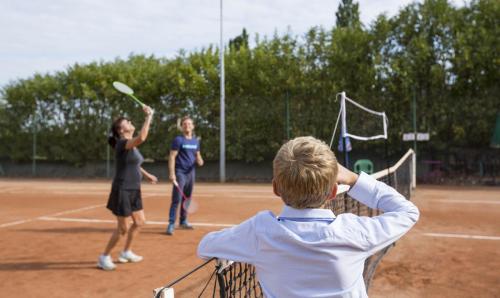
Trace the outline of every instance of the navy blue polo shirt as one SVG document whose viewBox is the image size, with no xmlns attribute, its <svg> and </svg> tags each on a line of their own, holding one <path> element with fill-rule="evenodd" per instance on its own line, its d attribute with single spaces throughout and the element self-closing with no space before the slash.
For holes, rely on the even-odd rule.
<svg viewBox="0 0 500 298">
<path fill-rule="evenodd" d="M 196 157 L 197 153 L 200 149 L 199 141 L 194 136 L 190 139 L 185 138 L 183 135 L 175 137 L 173 141 L 171 146 L 171 150 L 178 151 L 175 162 L 175 171 L 181 171 L 187 173 L 194 170 L 196 162 Z"/>
</svg>

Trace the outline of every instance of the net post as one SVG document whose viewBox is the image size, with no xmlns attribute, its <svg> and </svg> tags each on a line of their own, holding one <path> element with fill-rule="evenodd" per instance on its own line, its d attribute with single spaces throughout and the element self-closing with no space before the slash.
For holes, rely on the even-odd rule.
<svg viewBox="0 0 500 298">
<path fill-rule="evenodd" d="M 398 189 L 398 179 L 397 172 L 396 170 L 393 174 L 394 178 L 393 176 L 393 185 L 392 185 L 394 189 L 396 189 L 399 193 L 400 191 Z M 390 173 L 389 175 L 389 180 L 390 178 Z"/>
<path fill-rule="evenodd" d="M 341 94 L 341 105 L 342 125 L 341 131 L 342 133 L 342 144 L 344 155 L 344 166 L 348 169 L 350 169 L 347 149 L 346 138 L 346 112 L 345 101 L 346 95 L 345 91 L 343 91 L 339 94 Z"/>
<path fill-rule="evenodd" d="M 219 50 L 220 60 L 220 144 L 219 177 L 221 183 L 224 183 L 226 180 L 226 163 L 225 140 L 225 90 L 224 57 L 223 32 L 223 0 L 220 0 L 220 52 Z"/>
<path fill-rule="evenodd" d="M 416 152 L 413 152 L 412 157 L 412 165 L 413 169 L 412 170 L 412 188 L 415 189 L 416 187 L 416 175 L 417 171 L 416 164 L 416 158 L 417 160 Z"/>
<path fill-rule="evenodd" d="M 107 143 L 106 146 L 106 178 L 109 178 L 110 176 L 111 171 L 110 170 L 110 153 L 111 155 L 110 148 L 110 147 Z M 113 118 L 112 120 L 112 110 L 110 107 L 109 111 L 107 119 L 106 119 L 108 123 L 107 128 L 107 130 L 108 134 L 111 130 Z"/>
<path fill-rule="evenodd" d="M 108 144 L 106 147 L 106 178 L 109 178 L 110 176 L 110 149 Z"/>
<path fill-rule="evenodd" d="M 287 89 L 286 94 L 285 100 L 286 110 L 286 116 L 285 114 L 286 120 L 286 136 L 287 140 L 290 140 L 290 115 L 289 98 L 289 92 Z"/>
<path fill-rule="evenodd" d="M 32 176 L 36 176 L 36 165 L 37 145 L 37 105 L 35 101 L 35 110 L 33 116 L 33 131 L 32 150 Z"/>
</svg>

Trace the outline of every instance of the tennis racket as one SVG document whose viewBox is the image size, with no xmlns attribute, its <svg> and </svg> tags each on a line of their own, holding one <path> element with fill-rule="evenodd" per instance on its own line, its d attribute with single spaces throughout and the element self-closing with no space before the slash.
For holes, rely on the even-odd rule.
<svg viewBox="0 0 500 298">
<path fill-rule="evenodd" d="M 187 212 L 187 213 L 191 214 L 197 211 L 198 209 L 198 203 L 191 197 L 188 198 L 184 193 L 178 184 L 177 181 L 174 181 L 173 183 L 176 188 L 179 192 L 183 198 L 183 202 L 182 203 L 184 207 L 184 208 Z"/>
</svg>

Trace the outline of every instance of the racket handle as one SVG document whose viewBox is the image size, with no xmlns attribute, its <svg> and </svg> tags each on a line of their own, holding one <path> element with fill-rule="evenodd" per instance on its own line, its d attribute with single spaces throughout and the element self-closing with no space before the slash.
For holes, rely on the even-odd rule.
<svg viewBox="0 0 500 298">
<path fill-rule="evenodd" d="M 145 104 L 142 102 L 136 97 L 132 94 L 130 94 L 130 95 L 142 108 Z"/>
</svg>

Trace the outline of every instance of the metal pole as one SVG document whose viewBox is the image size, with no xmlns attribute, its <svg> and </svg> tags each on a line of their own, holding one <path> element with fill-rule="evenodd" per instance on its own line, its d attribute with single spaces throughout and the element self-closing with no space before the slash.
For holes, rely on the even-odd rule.
<svg viewBox="0 0 500 298">
<path fill-rule="evenodd" d="M 109 143 L 108 145 L 106 141 L 106 177 L 109 178 L 110 176 L 110 148 Z M 111 108 L 108 115 L 107 123 L 108 122 L 107 128 L 107 132 L 108 134 L 111 129 L 112 115 Z"/>
<path fill-rule="evenodd" d="M 417 164 L 417 128 L 416 111 L 417 107 L 416 96 L 416 91 L 414 87 L 413 89 L 413 93 L 412 110 L 413 118 L 414 140 L 414 152 L 412 160 L 413 171 L 412 178 L 412 185 L 414 189 L 416 186 Z"/>
<path fill-rule="evenodd" d="M 110 147 L 107 143 L 106 147 L 107 153 L 106 151 L 107 156 L 106 165 L 106 177 L 109 178 L 110 176 Z"/>
<path fill-rule="evenodd" d="M 226 179 L 225 166 L 225 102 L 224 65 L 224 56 L 223 33 L 223 0 L 220 0 L 220 182 L 224 183 Z"/>
<path fill-rule="evenodd" d="M 413 90 L 413 97 L 412 108 L 413 120 L 414 138 L 414 148 L 415 156 L 417 153 L 417 130 L 416 111 L 416 92 L 414 88 Z"/>
<path fill-rule="evenodd" d="M 33 115 L 33 138 L 32 157 L 32 175 L 35 176 L 36 176 L 36 161 L 37 141 L 37 125 L 36 108 L 36 104 L 35 107 L 35 111 Z"/>
<path fill-rule="evenodd" d="M 351 168 L 349 166 L 349 162 L 347 148 L 346 139 L 347 141 L 346 132 L 346 115 L 345 96 L 346 98 L 345 92 L 341 92 L 341 100 L 342 126 L 341 130 L 342 134 L 342 143 L 344 154 L 344 165 L 347 169 Z"/>
<path fill-rule="evenodd" d="M 290 121 L 289 104 L 289 93 L 287 89 L 286 96 L 286 132 L 287 140 L 290 140 Z"/>
</svg>

